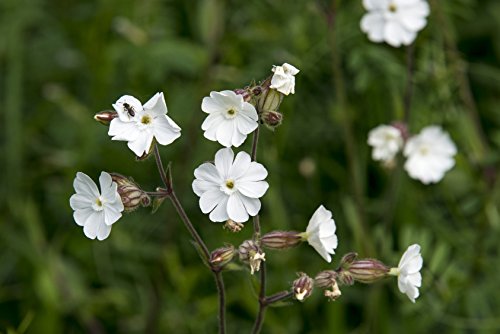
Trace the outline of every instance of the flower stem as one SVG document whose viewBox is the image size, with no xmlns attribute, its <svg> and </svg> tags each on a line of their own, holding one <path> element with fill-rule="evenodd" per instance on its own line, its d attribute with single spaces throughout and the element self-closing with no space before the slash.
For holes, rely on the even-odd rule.
<svg viewBox="0 0 500 334">
<path fill-rule="evenodd" d="M 252 333 L 259 333 L 262 327 L 265 315 L 265 310 L 267 306 L 266 301 L 266 266 L 265 262 L 262 262 L 260 270 L 260 282 L 259 303 L 259 307 L 258 312 L 253 328 Z M 257 149 L 259 137 L 259 130 L 260 126 L 258 126 L 254 132 L 253 137 L 251 155 L 252 161 L 256 161 L 257 153 Z M 261 232 L 260 223 L 260 218 L 257 214 L 253 219 L 254 235 L 253 239 L 257 242 L 260 237 Z"/>
<path fill-rule="evenodd" d="M 285 291 L 287 290 L 276 293 L 270 296 L 266 297 L 266 305 L 270 305 L 279 301 L 281 301 L 289 298 L 293 296 L 295 294 L 291 291 Z"/>
<path fill-rule="evenodd" d="M 198 246 L 199 249 L 202 253 L 205 263 L 209 263 L 210 253 L 206 245 L 194 227 L 186 213 L 173 188 L 173 181 L 170 166 L 168 169 L 168 176 L 163 166 L 157 145 L 154 145 L 154 153 L 156 162 L 161 178 L 167 189 L 164 195 L 168 195 L 178 214 L 194 240 Z M 222 274 L 219 268 L 210 267 L 211 271 L 213 272 L 217 287 L 219 299 L 219 334 L 225 334 L 226 330 L 225 317 L 225 292 Z"/>
<path fill-rule="evenodd" d="M 219 299 L 219 333 L 221 334 L 225 334 L 226 332 L 225 308 L 225 290 L 224 283 L 222 275 L 222 272 L 219 270 L 211 270 L 213 271 L 217 287 Z"/>
</svg>

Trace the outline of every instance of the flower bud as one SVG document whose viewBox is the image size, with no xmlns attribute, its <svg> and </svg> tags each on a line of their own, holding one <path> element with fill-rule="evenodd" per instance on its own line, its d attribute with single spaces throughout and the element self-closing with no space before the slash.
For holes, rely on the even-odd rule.
<svg viewBox="0 0 500 334">
<path fill-rule="evenodd" d="M 298 245 L 302 242 L 302 238 L 298 232 L 290 231 L 274 231 L 261 236 L 260 242 L 262 246 L 271 249 L 285 249 L 293 247 Z"/>
<path fill-rule="evenodd" d="M 283 117 L 283 116 L 280 112 L 274 111 L 264 111 L 261 115 L 261 119 L 264 124 L 270 129 L 273 130 L 277 127 L 281 125 Z"/>
<path fill-rule="evenodd" d="M 245 102 L 249 102 L 252 98 L 252 92 L 247 89 L 235 89 L 234 92 L 238 95 L 242 95 L 243 99 Z"/>
<path fill-rule="evenodd" d="M 302 302 L 312 294 L 314 280 L 304 273 L 299 273 L 299 278 L 298 278 L 294 281 L 292 285 L 295 298 L 296 299 Z"/>
<path fill-rule="evenodd" d="M 223 267 L 224 266 L 231 261 L 235 254 L 235 249 L 233 245 L 227 244 L 229 245 L 223 246 L 225 247 L 218 248 L 211 252 L 209 262 L 211 265 L 219 267 Z"/>
<path fill-rule="evenodd" d="M 363 283 L 369 284 L 377 281 L 388 276 L 390 268 L 385 265 L 381 262 L 375 259 L 364 259 L 362 260 L 354 261 L 349 267 L 349 269 L 347 270 L 354 280 Z"/>
<path fill-rule="evenodd" d="M 348 269 L 350 265 L 354 262 L 358 255 L 358 254 L 354 252 L 350 252 L 350 253 L 345 254 L 342 258 L 340 262 L 340 267 L 345 268 L 343 269 Z"/>
<path fill-rule="evenodd" d="M 279 107 L 283 99 L 283 94 L 274 89 L 268 87 L 263 89 L 262 93 L 258 100 L 258 109 L 261 113 L 273 111 L 275 112 L 279 110 Z"/>
<path fill-rule="evenodd" d="M 265 261 L 265 254 L 256 243 L 252 240 L 246 240 L 240 245 L 238 249 L 239 255 L 241 261 L 249 264 L 250 266 L 252 276 L 255 272 L 260 270 L 260 265 L 262 261 Z"/>
<path fill-rule="evenodd" d="M 234 233 L 240 232 L 244 226 L 244 224 L 237 222 L 234 221 L 230 219 L 226 221 L 226 222 L 223 226 L 224 229 L 228 229 L 230 231 Z"/>
<path fill-rule="evenodd" d="M 135 210 L 140 206 L 146 207 L 151 204 L 151 200 L 149 196 L 134 182 L 128 178 L 122 175 L 115 173 L 110 173 L 113 181 L 117 183 L 117 190 L 120 196 L 126 212 L 130 212 Z"/>
<path fill-rule="evenodd" d="M 118 114 L 116 112 L 108 110 L 104 111 L 102 111 L 94 115 L 94 120 L 95 120 L 104 125 L 109 125 L 112 120 L 117 117 L 118 117 Z"/>
<path fill-rule="evenodd" d="M 327 270 L 321 272 L 317 274 L 314 281 L 315 285 L 319 288 L 325 289 L 330 287 L 335 283 L 336 283 L 337 276 L 338 276 L 336 272 L 331 270 Z"/>
</svg>

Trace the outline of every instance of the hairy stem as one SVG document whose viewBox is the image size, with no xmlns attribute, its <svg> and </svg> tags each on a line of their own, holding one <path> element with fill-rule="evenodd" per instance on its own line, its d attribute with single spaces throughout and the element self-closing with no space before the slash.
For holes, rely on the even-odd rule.
<svg viewBox="0 0 500 334">
<path fill-rule="evenodd" d="M 219 299 L 219 333 L 221 334 L 225 334 L 226 332 L 225 308 L 225 290 L 224 283 L 222 275 L 222 272 L 219 270 L 213 270 L 214 275 L 217 287 Z"/>
<path fill-rule="evenodd" d="M 279 301 L 281 301 L 292 297 L 295 294 L 291 291 L 282 291 L 267 297 L 266 298 L 265 303 L 266 301 L 266 305 L 270 305 Z"/>
<path fill-rule="evenodd" d="M 168 176 L 164 168 L 157 145 L 154 145 L 154 153 L 156 162 L 160 176 L 166 188 L 164 195 L 168 195 L 182 221 L 201 251 L 205 261 L 207 264 L 210 257 L 210 253 L 206 245 L 194 227 L 186 213 L 173 188 L 173 182 L 170 167 L 168 170 Z M 225 292 L 222 274 L 219 268 L 211 267 L 216 282 L 219 299 L 219 334 L 225 334 L 226 330 L 225 317 Z"/>
</svg>

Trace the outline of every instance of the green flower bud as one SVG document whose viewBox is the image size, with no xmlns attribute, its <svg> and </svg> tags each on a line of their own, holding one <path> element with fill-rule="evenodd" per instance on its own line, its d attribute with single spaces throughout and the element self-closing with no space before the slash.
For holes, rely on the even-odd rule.
<svg viewBox="0 0 500 334">
<path fill-rule="evenodd" d="M 260 240 L 261 245 L 266 248 L 273 249 L 285 249 L 297 246 L 302 242 L 302 238 L 300 233 L 292 231 L 273 231 L 262 236 Z"/>
<path fill-rule="evenodd" d="M 117 117 L 118 117 L 118 114 L 116 112 L 108 110 L 104 111 L 102 111 L 94 115 L 94 120 L 95 120 L 104 125 L 109 125 L 112 120 Z"/>
<path fill-rule="evenodd" d="M 314 280 L 306 274 L 304 273 L 298 273 L 299 277 L 299 278 L 294 281 L 292 285 L 295 298 L 296 299 L 302 302 L 303 301 L 311 295 L 313 291 Z"/>
<path fill-rule="evenodd" d="M 233 245 L 227 245 L 225 246 L 217 249 L 211 252 L 210 258 L 209 261 L 211 265 L 216 266 L 221 268 L 223 267 L 232 260 L 235 254 L 235 249 Z"/>
<path fill-rule="evenodd" d="M 151 205 L 151 200 L 149 196 L 134 182 L 128 178 L 122 175 L 115 173 L 110 173 L 113 181 L 117 183 L 117 190 L 120 196 L 126 212 L 130 212 L 136 210 L 140 206 L 146 207 Z"/>
</svg>

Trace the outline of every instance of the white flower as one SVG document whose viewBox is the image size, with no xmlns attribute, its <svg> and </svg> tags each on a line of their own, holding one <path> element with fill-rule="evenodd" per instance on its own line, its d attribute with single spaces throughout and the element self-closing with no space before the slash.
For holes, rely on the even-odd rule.
<svg viewBox="0 0 500 334">
<path fill-rule="evenodd" d="M 285 62 L 282 66 L 273 66 L 272 70 L 274 74 L 272 78 L 270 87 L 277 90 L 285 95 L 294 94 L 295 80 L 295 75 L 299 73 L 299 70 L 295 67 Z"/>
<path fill-rule="evenodd" d="M 373 147 L 372 156 L 373 160 L 385 161 L 389 161 L 393 160 L 395 156 L 401 149 L 403 145 L 403 139 L 401 133 L 399 129 L 393 126 L 387 125 L 380 125 L 370 131 L 368 137 L 368 144 Z"/>
<path fill-rule="evenodd" d="M 418 289 L 421 285 L 422 278 L 420 273 L 423 263 L 423 259 L 420 253 L 420 247 L 418 244 L 410 245 L 403 255 L 399 263 L 398 268 L 391 268 L 389 275 L 398 276 L 398 287 L 401 292 L 407 295 L 413 303 L 419 295 L 419 291 Z"/>
<path fill-rule="evenodd" d="M 407 159 L 404 167 L 411 177 L 420 180 L 423 184 L 435 183 L 439 181 L 443 178 L 445 173 L 455 165 L 455 161 L 453 157 L 457 152 L 456 146 L 450 138 L 448 134 L 442 130 L 440 126 L 428 126 L 421 131 L 420 134 L 409 139 L 406 144 L 403 152 Z"/>
<path fill-rule="evenodd" d="M 209 114 L 202 125 L 202 129 L 206 138 L 212 141 L 217 141 L 222 145 L 226 147 L 234 146 L 239 147 L 245 140 L 247 136 L 257 128 L 258 124 L 257 122 L 258 118 L 257 111 L 253 105 L 243 100 L 243 96 L 229 90 L 218 92 L 212 91 L 209 98 L 204 96 L 201 107 L 204 112 Z"/>
<path fill-rule="evenodd" d="M 180 136 L 180 127 L 170 118 L 165 114 L 168 112 L 163 93 L 156 93 L 143 107 L 137 98 L 127 95 L 120 98 L 113 106 L 118 113 L 119 117 L 112 120 L 110 126 L 108 133 L 114 140 L 127 141 L 130 149 L 139 157 L 149 152 L 154 138 L 160 145 L 167 145 L 171 143 Z"/>
<path fill-rule="evenodd" d="M 249 217 L 257 215 L 261 207 L 259 198 L 263 196 L 267 190 L 269 186 L 267 182 L 263 181 L 267 176 L 267 170 L 260 163 L 252 162 L 250 156 L 245 152 L 239 152 L 234 159 L 234 152 L 229 148 L 225 148 L 219 150 L 216 154 L 214 163 L 205 163 L 198 167 L 194 172 L 196 178 L 192 183 L 193 191 L 200 197 L 199 204 L 203 213 L 210 213 L 209 217 L 212 222 L 223 222 L 229 219 L 239 223 L 248 221 Z"/>
<path fill-rule="evenodd" d="M 102 172 L 99 179 L 102 195 L 96 185 L 90 177 L 83 173 L 78 172 L 73 184 L 76 194 L 73 194 L 70 199 L 70 206 L 75 211 L 73 216 L 75 221 L 79 226 L 83 226 L 84 233 L 88 238 L 93 239 L 104 240 L 109 236 L 111 229 L 111 225 L 115 223 L 122 215 L 121 213 L 124 209 L 121 199 L 117 191 L 117 184 L 113 182 L 109 173 Z"/>
<path fill-rule="evenodd" d="M 415 40 L 418 31 L 422 30 L 427 23 L 426 18 L 430 12 L 429 4 L 424 0 L 363 0 L 363 6 L 369 11 L 363 17 L 361 21 L 361 30 L 368 34 L 368 38 L 374 42 L 386 42 L 394 47 L 411 44 Z"/>
<path fill-rule="evenodd" d="M 330 254 L 333 254 L 338 245 L 338 240 L 336 234 L 336 226 L 332 216 L 332 212 L 328 210 L 322 205 L 320 205 L 311 218 L 308 225 L 305 233 L 305 237 L 310 245 L 328 262 L 331 262 L 331 258 Z"/>
</svg>

